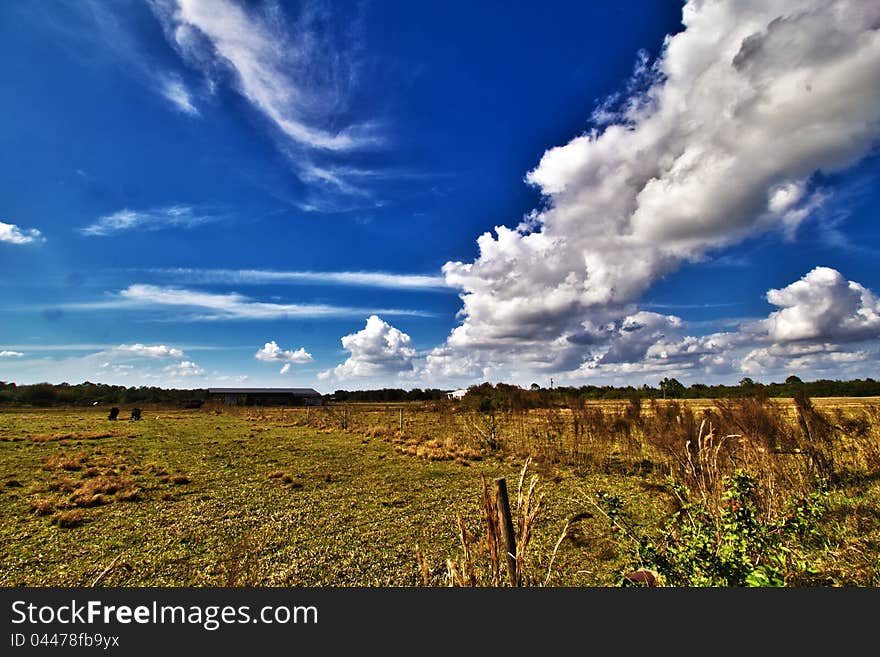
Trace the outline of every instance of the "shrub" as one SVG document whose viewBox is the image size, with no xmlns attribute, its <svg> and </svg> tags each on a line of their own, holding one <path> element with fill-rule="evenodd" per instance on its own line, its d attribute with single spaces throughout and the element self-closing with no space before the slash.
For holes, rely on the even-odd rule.
<svg viewBox="0 0 880 657">
<path fill-rule="evenodd" d="M 664 539 L 655 541 L 624 528 L 621 523 L 619 498 L 600 493 L 596 504 L 616 527 L 633 539 L 632 566 L 658 572 L 668 586 L 783 586 L 798 583 L 817 573 L 804 555 L 805 549 L 822 538 L 819 522 L 827 507 L 827 489 L 821 480 L 809 496 L 791 500 L 783 514 L 776 520 L 762 521 L 758 503 L 758 481 L 754 476 L 740 470 L 725 478 L 721 506 L 709 505 L 704 498 L 692 502 L 686 488 L 673 483 L 673 489 L 682 504 L 665 525 Z"/>
</svg>

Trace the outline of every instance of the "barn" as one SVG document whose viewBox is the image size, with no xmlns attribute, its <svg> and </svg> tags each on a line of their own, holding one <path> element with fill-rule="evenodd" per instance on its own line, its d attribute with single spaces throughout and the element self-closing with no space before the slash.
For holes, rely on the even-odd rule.
<svg viewBox="0 0 880 657">
<path fill-rule="evenodd" d="M 322 394 L 311 388 L 208 388 L 209 397 L 222 400 L 225 405 L 266 406 L 318 406 L 322 404 Z"/>
</svg>

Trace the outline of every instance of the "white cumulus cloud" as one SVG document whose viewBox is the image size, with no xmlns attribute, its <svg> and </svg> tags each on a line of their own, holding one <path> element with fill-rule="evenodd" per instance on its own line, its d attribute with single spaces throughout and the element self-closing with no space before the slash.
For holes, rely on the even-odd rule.
<svg viewBox="0 0 880 657">
<path fill-rule="evenodd" d="M 592 358 L 573 374 L 582 377 L 639 375 L 649 378 L 658 372 L 687 373 L 691 379 L 715 375 L 767 375 L 797 372 L 810 376 L 829 370 L 863 376 L 870 362 L 878 358 L 877 341 L 880 337 L 880 303 L 874 293 L 856 282 L 846 280 L 839 271 L 825 267 L 817 267 L 795 282 L 780 289 L 769 290 L 766 296 L 771 303 L 781 308 L 763 319 L 740 322 L 735 330 L 699 336 L 681 334 L 686 327 L 678 317 L 639 312 L 593 333 Z"/>
<path fill-rule="evenodd" d="M 472 262 L 447 262 L 443 269 L 448 284 L 462 291 L 461 323 L 428 359 L 429 372 L 462 372 L 481 377 L 505 367 L 571 371 L 595 357 L 589 343 L 610 323 L 620 327 L 635 312 L 633 305 L 655 280 L 687 261 L 698 261 L 714 250 L 773 229 L 790 238 L 809 214 L 824 202 L 826 191 L 814 189 L 813 174 L 839 170 L 855 163 L 871 151 L 880 135 L 880 5 L 856 0 L 772 0 L 753 2 L 692 0 L 683 7 L 684 30 L 666 39 L 660 58 L 652 64 L 642 62 L 637 73 L 647 80 L 614 107 L 602 105 L 601 125 L 546 153 L 525 179 L 541 190 L 545 202 L 514 229 L 500 226 L 478 238 L 479 256 Z M 810 331 L 798 314 L 799 301 L 776 317 L 776 331 Z M 644 347 L 640 339 L 620 337 L 607 357 L 618 360 Z M 864 316 L 843 331 L 852 336 L 873 320 Z"/>
<path fill-rule="evenodd" d="M 139 343 L 133 344 L 122 344 L 115 348 L 115 351 L 135 356 L 139 356 L 153 358 L 182 358 L 185 354 L 179 349 L 163 345 L 146 345 Z"/>
<path fill-rule="evenodd" d="M 267 343 L 255 353 L 255 359 L 266 362 L 280 362 L 284 363 L 280 371 L 281 375 L 289 372 L 292 364 L 303 364 L 313 362 L 313 357 L 302 347 L 296 350 L 284 350 L 273 340 Z"/>
<path fill-rule="evenodd" d="M 332 369 L 320 373 L 319 378 L 324 379 L 333 378 L 340 380 L 359 378 L 380 377 L 410 373 L 414 370 L 414 360 L 417 356 L 417 352 L 411 345 L 411 337 L 389 324 L 376 315 L 370 315 L 363 330 L 342 337 L 341 342 L 344 349 L 350 352 L 350 356 L 341 364 Z"/>
<path fill-rule="evenodd" d="M 838 342 L 856 341 L 880 335 L 880 300 L 872 292 L 856 282 L 848 281 L 836 270 L 826 267 L 816 267 L 801 279 L 783 288 L 768 291 L 766 300 L 782 309 L 772 313 L 765 322 L 769 335 L 774 341 L 781 342 L 813 340 L 830 340 Z"/>
<path fill-rule="evenodd" d="M 25 244 L 44 241 L 46 240 L 38 229 L 23 229 L 13 224 L 5 223 L 0 220 L 0 242 L 5 242 L 13 244 Z"/>
<path fill-rule="evenodd" d="M 313 362 L 312 356 L 302 347 L 296 350 L 282 350 L 274 340 L 267 343 L 255 353 L 255 358 L 262 361 L 271 362 L 283 362 L 299 364 Z"/>
<path fill-rule="evenodd" d="M 200 376 L 206 374 L 205 370 L 192 361 L 181 361 L 181 362 L 170 365 L 164 368 L 163 371 L 174 378 L 180 378 Z"/>
<path fill-rule="evenodd" d="M 0 350 L 0 358 L 16 358 L 23 357 L 25 353 L 21 352 L 12 350 Z"/>
</svg>

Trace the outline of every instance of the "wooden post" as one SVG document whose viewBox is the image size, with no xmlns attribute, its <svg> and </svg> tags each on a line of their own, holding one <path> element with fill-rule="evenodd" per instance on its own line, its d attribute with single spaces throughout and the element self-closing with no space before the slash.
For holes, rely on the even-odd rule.
<svg viewBox="0 0 880 657">
<path fill-rule="evenodd" d="M 399 409 L 399 429 L 402 433 L 403 430 L 403 408 Z"/>
<path fill-rule="evenodd" d="M 496 508 L 500 517 L 499 522 L 505 549 L 508 575 L 512 586 L 516 587 L 520 585 L 517 577 L 516 542 L 516 537 L 511 514 L 505 477 L 494 479 L 496 490 Z"/>
</svg>

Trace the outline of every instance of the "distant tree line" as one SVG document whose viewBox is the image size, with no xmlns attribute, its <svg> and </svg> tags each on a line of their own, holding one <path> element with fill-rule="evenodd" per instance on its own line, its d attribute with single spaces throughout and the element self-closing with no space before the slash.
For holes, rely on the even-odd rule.
<svg viewBox="0 0 880 657">
<path fill-rule="evenodd" d="M 502 383 L 496 384 L 484 383 L 470 387 L 464 399 L 465 403 L 480 410 L 495 409 L 509 410 L 562 405 L 578 399 L 587 400 L 664 399 L 715 399 L 758 396 L 770 398 L 804 396 L 811 397 L 853 397 L 880 396 L 880 382 L 871 378 L 842 381 L 824 379 L 806 382 L 795 376 L 789 376 L 783 383 L 759 383 L 748 377 L 743 378 L 737 385 L 710 385 L 698 383 L 687 386 L 673 378 L 663 378 L 656 387 L 645 384 L 639 387 L 629 386 L 622 387 L 587 385 L 577 387 L 571 386 L 558 386 L 546 389 L 534 383 L 527 389 Z"/>
<path fill-rule="evenodd" d="M 737 385 L 710 385 L 697 383 L 687 386 L 673 378 L 663 378 L 657 386 L 623 387 L 590 385 L 542 387 L 534 382 L 529 388 L 503 383 L 492 384 L 487 382 L 470 386 L 463 402 L 468 407 L 481 410 L 524 409 L 562 405 L 578 399 L 608 400 L 637 398 L 646 399 L 664 399 L 728 398 L 748 396 L 777 397 L 793 397 L 798 394 L 814 397 L 851 397 L 880 396 L 880 382 L 871 378 L 842 381 L 822 379 L 806 382 L 795 376 L 789 376 L 784 382 L 763 384 L 745 376 Z M 206 389 L 171 389 L 152 386 L 128 387 L 86 382 L 75 384 L 64 383 L 58 384 L 42 383 L 21 385 L 0 381 L 0 404 L 14 404 L 34 406 L 87 406 L 99 404 L 164 404 L 184 407 L 196 405 L 208 398 Z M 383 388 L 368 390 L 339 390 L 323 396 L 324 401 L 332 403 L 436 401 L 446 399 L 448 391 L 434 388 L 420 389 Z"/>
<path fill-rule="evenodd" d="M 207 391 L 202 389 L 169 389 L 150 386 L 130 387 L 93 383 L 88 381 L 78 384 L 63 383 L 59 384 L 42 383 L 22 385 L 0 381 L 0 404 L 16 404 L 34 406 L 85 406 L 109 404 L 163 404 L 185 406 L 204 401 L 207 397 Z"/>
<path fill-rule="evenodd" d="M 337 402 L 394 402 L 417 401 L 435 401 L 447 398 L 447 391 L 439 389 L 428 389 L 414 388 L 410 390 L 395 388 L 381 388 L 383 389 L 350 391 L 344 390 L 337 390 L 331 395 L 324 395 L 326 401 Z"/>
</svg>

